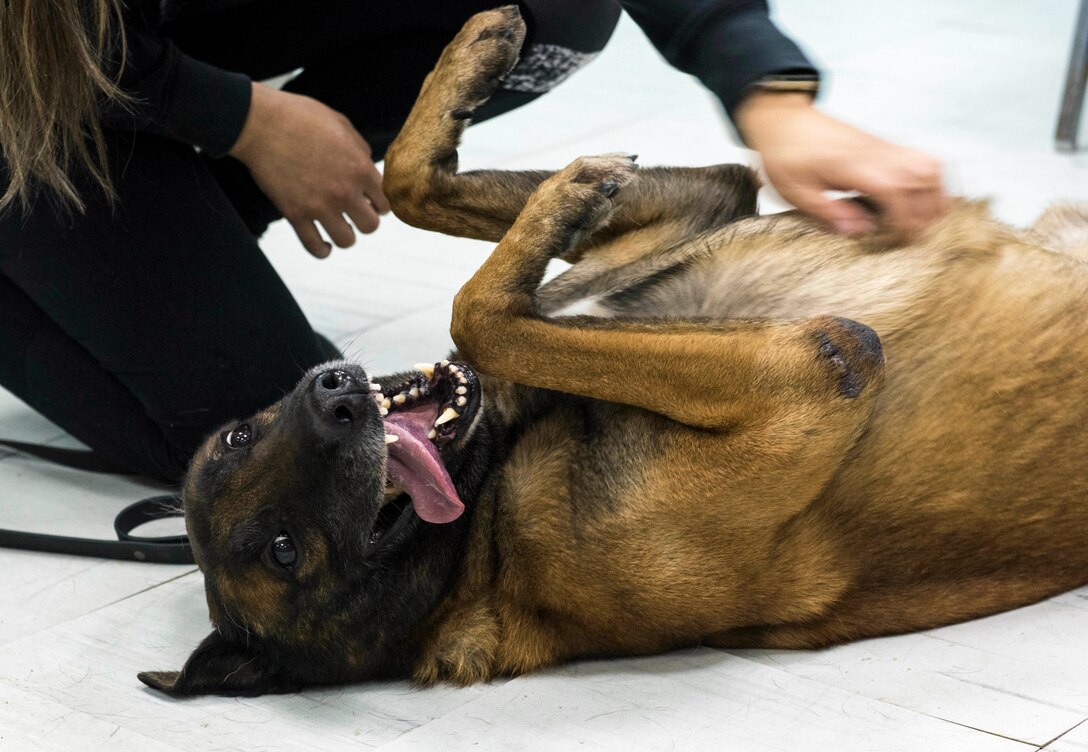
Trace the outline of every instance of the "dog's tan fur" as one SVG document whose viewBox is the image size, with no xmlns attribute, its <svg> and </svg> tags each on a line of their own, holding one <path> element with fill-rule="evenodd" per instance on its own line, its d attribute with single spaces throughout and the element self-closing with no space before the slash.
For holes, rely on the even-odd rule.
<svg viewBox="0 0 1088 752">
<path fill-rule="evenodd" d="M 398 215 L 423 228 L 498 241 L 498 247 L 454 302 L 452 331 L 461 359 L 480 372 L 489 409 L 517 436 L 477 499 L 454 583 L 418 627 L 419 653 L 408 661 L 415 680 L 466 683 L 527 671 L 585 654 L 644 654 L 702 641 L 713 645 L 802 648 L 941 625 L 1025 604 L 1088 582 L 1088 271 L 1084 212 L 1060 207 L 1023 233 L 992 220 L 984 204 L 962 202 L 908 248 L 830 235 L 799 214 L 754 217 L 755 179 L 741 167 L 638 170 L 622 155 L 582 159 L 558 173 L 456 173 L 456 148 L 466 117 L 512 63 L 521 40 L 521 21 L 508 9 L 477 15 L 447 49 L 387 159 L 386 189 Z M 234 598 L 242 583 L 219 583 L 216 596 L 248 619 L 262 618 L 265 637 L 284 643 L 313 637 L 276 624 L 274 601 L 256 607 L 264 586 L 252 581 Z M 557 317 L 562 307 L 589 296 L 597 300 L 595 317 Z M 578 263 L 540 289 L 545 266 L 556 255 Z M 220 503 L 225 516 L 245 517 L 248 504 L 236 495 Z M 880 335 L 884 358 L 850 320 L 864 323 Z M 343 650 L 357 666 L 366 645 Z M 274 470 L 261 462 L 246 475 Z M 211 530 L 228 530 L 213 514 Z"/>
<path fill-rule="evenodd" d="M 575 428 L 561 410 L 536 423 L 503 470 L 503 486 L 493 500 L 493 531 L 482 528 L 454 602 L 435 617 L 435 633 L 417 678 L 467 681 L 523 671 L 577 654 L 650 652 L 700 640 L 727 646 L 812 647 L 865 636 L 925 628 L 1021 605 L 1088 581 L 1088 408 L 1083 397 L 1088 386 L 1088 265 L 1070 252 L 1084 248 L 1088 225 L 1081 211 L 1057 207 L 1037 223 L 1037 244 L 991 219 L 984 205 L 963 202 L 912 246 L 902 248 L 832 236 L 797 214 L 747 218 L 707 232 L 707 184 L 739 176 L 720 167 L 687 174 L 638 174 L 618 195 L 610 229 L 579 249 L 580 264 L 537 294 L 551 311 L 584 295 L 626 290 L 666 268 L 681 271 L 598 312 L 624 318 L 610 326 L 556 325 L 533 315 L 532 301 L 507 293 L 521 266 L 531 264 L 560 204 L 582 198 L 571 185 L 584 165 L 543 185 L 508 234 L 459 220 L 489 198 L 473 184 L 490 176 L 458 177 L 433 158 L 435 175 L 419 182 L 417 160 L 448 153 L 456 141 L 417 122 L 465 92 L 457 77 L 473 69 L 450 60 L 434 74 L 388 163 L 396 211 L 422 227 L 504 240 L 456 301 L 453 330 L 461 354 L 491 377 L 641 407 L 649 413 L 617 407 L 609 423 L 619 445 L 603 465 L 587 466 Z M 883 391 L 875 377 L 858 400 L 833 400 L 811 381 L 812 354 L 804 345 L 805 333 L 829 313 L 863 322 L 879 332 L 888 361 Z M 796 324 L 682 323 L 706 318 L 721 322 L 755 319 Z M 610 476 L 610 490 L 590 477 Z"/>
</svg>

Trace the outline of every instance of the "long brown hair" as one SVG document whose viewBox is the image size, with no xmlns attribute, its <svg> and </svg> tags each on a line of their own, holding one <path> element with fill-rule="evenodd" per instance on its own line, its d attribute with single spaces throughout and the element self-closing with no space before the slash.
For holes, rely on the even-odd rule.
<svg viewBox="0 0 1088 752">
<path fill-rule="evenodd" d="M 103 135 L 97 112 L 103 101 L 125 102 L 129 100 L 104 67 L 110 56 L 119 72 L 123 64 L 124 42 L 120 0 L 0 0 L 0 160 L 0 176 L 6 171 L 7 187 L 0 182 L 0 213 L 17 201 L 26 210 L 40 189 L 48 189 L 65 205 L 81 212 L 86 208 L 69 175 L 72 168 L 84 169 L 112 200 L 114 195 L 109 177 Z"/>
</svg>

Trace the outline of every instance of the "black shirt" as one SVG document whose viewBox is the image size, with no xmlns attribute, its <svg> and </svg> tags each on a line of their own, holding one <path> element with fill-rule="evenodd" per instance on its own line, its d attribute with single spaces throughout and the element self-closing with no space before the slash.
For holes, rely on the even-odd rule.
<svg viewBox="0 0 1088 752">
<path fill-rule="evenodd" d="M 110 107 L 101 114 L 107 127 L 150 132 L 194 145 L 215 157 L 230 151 L 245 123 L 252 93 L 247 76 L 219 69 L 189 57 L 158 33 L 162 25 L 174 13 L 199 14 L 257 0 L 129 0 L 125 14 L 127 56 L 120 86 L 136 98 L 135 108 Z M 769 19 L 766 0 L 617 0 L 671 65 L 696 77 L 719 98 L 731 117 L 751 85 L 767 74 L 796 73 L 816 74 L 814 67 L 793 42 L 781 33 Z M 522 0 L 532 11 L 534 0 Z M 568 0 L 575 4 L 591 0 Z"/>
</svg>

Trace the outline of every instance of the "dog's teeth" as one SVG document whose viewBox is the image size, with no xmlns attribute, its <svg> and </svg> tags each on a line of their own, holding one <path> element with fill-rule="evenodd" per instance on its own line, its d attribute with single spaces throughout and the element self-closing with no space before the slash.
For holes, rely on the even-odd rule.
<svg viewBox="0 0 1088 752">
<path fill-rule="evenodd" d="M 372 382 L 368 384 L 370 390 L 376 392 L 382 392 L 382 387 L 378 384 Z"/>
<path fill-rule="evenodd" d="M 463 397 L 458 397 L 456 400 L 456 405 L 460 407 L 466 406 L 467 402 L 467 398 L 462 396 Z"/>
<path fill-rule="evenodd" d="M 439 426 L 456 419 L 461 415 L 451 407 L 447 407 L 445 411 L 435 420 L 434 425 Z"/>
<path fill-rule="evenodd" d="M 440 367 L 445 368 L 450 365 L 450 361 L 444 359 L 438 364 Z"/>
<path fill-rule="evenodd" d="M 385 443 L 390 444 L 394 443 L 399 440 L 398 436 L 390 434 L 385 434 Z"/>
<path fill-rule="evenodd" d="M 392 399 L 393 403 L 399 405 L 403 405 L 406 401 L 407 397 L 404 393 L 395 395 Z"/>
<path fill-rule="evenodd" d="M 418 387 L 412 387 L 409 391 L 409 396 L 413 399 L 417 399 L 420 395 L 420 391 Z"/>
<path fill-rule="evenodd" d="M 448 367 L 448 371 L 451 373 L 457 373 L 461 370 L 460 369 L 457 365 L 452 364 Z"/>
<path fill-rule="evenodd" d="M 457 377 L 460 384 L 466 384 L 467 380 L 464 374 L 460 373 Z"/>
<path fill-rule="evenodd" d="M 392 404 L 390 399 L 382 397 L 384 398 L 380 402 L 380 406 L 386 410 L 390 409 Z"/>
<path fill-rule="evenodd" d="M 432 440 L 434 440 L 437 436 L 437 431 L 433 429 L 431 429 L 428 434 L 428 438 Z"/>
<path fill-rule="evenodd" d="M 379 409 L 379 413 L 381 417 L 383 417 L 387 416 L 389 412 L 387 408 L 380 405 Z"/>
<path fill-rule="evenodd" d="M 434 364 L 418 363 L 413 366 L 414 369 L 420 372 L 429 379 L 433 378 L 435 368 Z"/>
<path fill-rule="evenodd" d="M 465 386 L 458 386 L 455 390 L 455 394 L 463 395 L 467 394 L 467 387 Z"/>
</svg>

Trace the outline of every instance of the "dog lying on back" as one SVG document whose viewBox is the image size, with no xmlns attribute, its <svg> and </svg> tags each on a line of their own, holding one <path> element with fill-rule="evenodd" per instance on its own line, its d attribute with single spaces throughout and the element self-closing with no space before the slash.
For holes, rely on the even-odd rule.
<svg viewBox="0 0 1088 752">
<path fill-rule="evenodd" d="M 514 63 L 525 31 L 516 10 L 508 8 L 477 15 L 446 49 L 387 159 L 386 188 L 398 216 L 427 229 L 498 242 L 494 252 L 455 300 L 451 333 L 459 350 L 447 360 L 378 379 L 346 361 L 314 368 L 282 402 L 209 438 L 192 465 L 184 487 L 187 527 L 205 579 L 213 631 L 179 672 L 141 673 L 144 683 L 172 694 L 254 694 L 392 676 L 465 684 L 532 670 L 581 656 L 646 654 L 701 642 L 728 647 L 812 648 L 863 637 L 929 628 L 1029 603 L 1088 582 L 1088 270 L 1085 214 L 1069 208 L 1051 211 L 1028 233 L 996 223 L 981 205 L 963 202 L 912 246 L 897 248 L 827 234 L 799 215 L 755 216 L 756 181 L 743 166 L 638 170 L 625 155 L 580 159 L 559 172 L 456 172 L 456 149 L 466 121 Z M 558 316 L 568 303 L 595 298 L 599 316 Z M 545 265 L 556 256 L 574 265 L 541 288 Z"/>
</svg>

